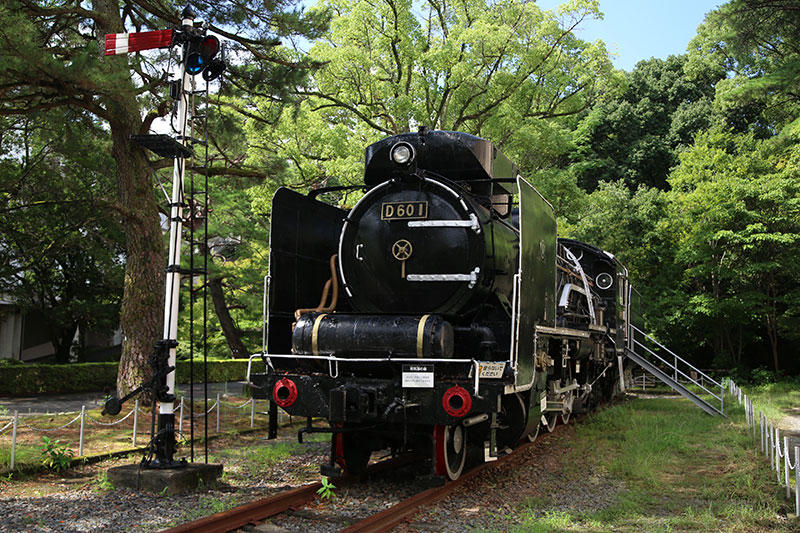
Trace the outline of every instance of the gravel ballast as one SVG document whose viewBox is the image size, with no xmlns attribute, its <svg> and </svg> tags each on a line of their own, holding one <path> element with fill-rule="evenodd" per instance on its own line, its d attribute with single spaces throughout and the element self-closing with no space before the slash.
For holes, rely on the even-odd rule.
<svg viewBox="0 0 800 533">
<path fill-rule="evenodd" d="M 270 464 L 255 464 L 252 450 L 271 445 L 261 433 L 225 437 L 210 444 L 212 461 L 222 461 L 226 470 L 219 487 L 179 496 L 163 496 L 109 488 L 103 474 L 108 467 L 138 461 L 132 458 L 76 468 L 62 477 L 48 474 L 25 480 L 3 482 L 0 503 L 3 515 L 0 531 L 109 531 L 156 530 L 191 520 L 320 479 L 319 466 L 326 458 L 328 442 L 314 442 L 301 445 L 293 443 L 295 431 L 287 428 L 282 433 L 277 445 L 287 447 L 294 453 Z M 462 531 L 470 529 L 506 529 L 514 524 L 538 502 L 549 510 L 597 510 L 609 505 L 620 486 L 601 473 L 564 467 L 565 447 L 573 432 L 572 426 L 565 426 L 550 435 L 540 436 L 539 441 L 506 463 L 481 474 L 458 489 L 446 499 L 424 509 L 410 521 L 400 526 L 397 531 Z M 253 531 L 335 531 L 387 508 L 429 487 L 432 481 L 423 467 L 409 466 L 374 475 L 369 479 L 334 489 L 335 497 L 329 500 L 316 500 L 304 509 L 276 516 Z M 564 469 L 573 472 L 566 479 Z"/>
</svg>

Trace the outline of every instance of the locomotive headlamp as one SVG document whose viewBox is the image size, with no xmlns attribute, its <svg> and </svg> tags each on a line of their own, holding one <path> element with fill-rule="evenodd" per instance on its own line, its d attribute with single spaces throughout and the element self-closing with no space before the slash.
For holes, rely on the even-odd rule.
<svg viewBox="0 0 800 533">
<path fill-rule="evenodd" d="M 390 157 L 395 163 L 403 165 L 410 163 L 414 159 L 415 153 L 413 147 L 407 143 L 402 142 L 394 145 L 390 151 Z"/>
<path fill-rule="evenodd" d="M 603 290 L 610 288 L 613 284 L 613 278 L 610 273 L 602 272 L 598 274 L 595 280 L 598 287 Z"/>
</svg>

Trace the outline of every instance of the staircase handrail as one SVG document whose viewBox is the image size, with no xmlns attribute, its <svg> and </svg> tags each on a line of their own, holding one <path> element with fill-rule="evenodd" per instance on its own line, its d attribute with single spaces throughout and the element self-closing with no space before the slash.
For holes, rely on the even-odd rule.
<svg viewBox="0 0 800 533">
<path fill-rule="evenodd" d="M 645 369 L 663 382 L 670 386 L 685 398 L 689 400 L 709 414 L 712 415 L 716 414 L 724 416 L 722 399 L 720 401 L 720 407 L 716 408 L 710 403 L 702 398 L 674 379 L 663 370 L 658 367 L 656 362 L 650 360 L 637 353 L 631 347 L 626 347 L 625 351 L 627 355 Z"/>
<path fill-rule="evenodd" d="M 656 353 L 635 339 L 633 339 L 633 342 L 644 349 L 650 354 L 655 357 L 669 367 L 682 375 L 694 384 L 716 399 L 720 401 L 720 397 L 704 387 L 704 386 L 686 374 L 681 370 L 664 359 Z"/>
<path fill-rule="evenodd" d="M 719 388 L 724 390 L 723 385 L 712 378 L 693 365 L 676 354 L 638 328 L 631 323 L 630 328 L 641 334 L 646 338 L 677 359 L 684 363 L 692 369 L 707 379 Z M 633 341 L 639 343 L 634 338 Z"/>
</svg>

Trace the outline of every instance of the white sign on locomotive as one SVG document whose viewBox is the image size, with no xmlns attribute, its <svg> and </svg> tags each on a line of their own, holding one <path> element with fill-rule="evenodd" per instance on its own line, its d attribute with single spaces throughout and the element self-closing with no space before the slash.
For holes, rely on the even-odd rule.
<svg viewBox="0 0 800 533">
<path fill-rule="evenodd" d="M 257 397 L 268 398 L 292 415 L 308 417 L 308 431 L 331 431 L 331 461 L 321 467 L 324 475 L 363 471 L 373 450 L 414 451 L 430 458 L 434 475 L 456 479 L 467 461 L 492 460 L 523 438 L 534 439 L 542 427 L 552 431 L 559 418 L 566 421 L 573 412 L 582 412 L 619 391 L 623 348 L 627 341 L 631 291 L 626 270 L 611 254 L 583 242 L 558 238 L 553 208 L 491 142 L 465 133 L 425 130 L 389 137 L 366 148 L 364 195 L 350 211 L 316 200 L 319 190 L 303 195 L 282 187 L 273 197 L 266 339 L 264 353 L 252 357 L 248 377 Z M 327 418 L 330 428 L 311 428 L 313 417 Z"/>
</svg>

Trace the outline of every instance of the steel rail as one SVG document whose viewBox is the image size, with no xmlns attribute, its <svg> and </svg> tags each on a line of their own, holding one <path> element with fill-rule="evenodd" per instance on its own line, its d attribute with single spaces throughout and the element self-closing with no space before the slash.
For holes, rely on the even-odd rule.
<svg viewBox="0 0 800 533">
<path fill-rule="evenodd" d="M 182 533 L 191 532 L 214 533 L 225 533 L 240 528 L 249 524 L 255 524 L 265 519 L 293 508 L 301 507 L 315 498 L 317 490 L 322 487 L 320 481 L 283 492 L 271 497 L 263 498 L 235 508 L 215 514 L 162 531 L 162 533 Z"/>
<path fill-rule="evenodd" d="M 516 447 L 511 453 L 501 457 L 494 461 L 484 463 L 461 475 L 458 479 L 448 482 L 441 486 L 425 490 L 384 510 L 342 529 L 342 533 L 377 533 L 387 531 L 403 522 L 419 512 L 420 508 L 426 505 L 432 504 L 444 498 L 468 481 L 476 477 L 483 472 L 497 467 L 523 451 L 535 445 L 541 440 L 548 440 L 550 434 L 542 435 L 536 440 L 532 442 L 525 442 Z"/>
<path fill-rule="evenodd" d="M 322 485 L 319 481 L 264 498 L 190 522 L 161 531 L 161 533 L 224 533 L 261 522 L 266 519 L 290 510 L 300 508 L 314 499 Z M 548 439 L 550 434 L 542 435 L 535 442 L 525 442 L 516 447 L 511 453 L 488 463 L 484 463 L 463 474 L 457 479 L 421 492 L 389 508 L 368 517 L 341 530 L 348 533 L 363 532 L 380 532 L 385 531 L 401 523 L 417 513 L 422 506 L 434 503 L 444 498 L 461 486 L 481 473 L 503 464 L 511 458 L 541 441 Z M 419 459 L 415 454 L 404 456 L 379 462 L 369 467 L 366 473 L 375 473 L 392 469 Z M 333 480 L 341 488 L 357 480 L 358 477 L 344 476 Z M 563 425 L 556 428 L 557 432 Z"/>
<path fill-rule="evenodd" d="M 244 526 L 261 522 L 265 519 L 292 509 L 300 508 L 317 497 L 317 491 L 323 486 L 319 481 L 292 489 L 236 507 L 161 531 L 161 533 L 223 533 L 235 530 Z M 416 455 L 411 454 L 379 462 L 367 468 L 366 473 L 378 473 L 404 465 L 419 459 Z M 342 476 L 333 480 L 337 486 L 341 487 L 349 484 L 359 478 L 351 476 Z"/>
</svg>

